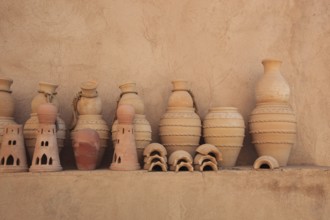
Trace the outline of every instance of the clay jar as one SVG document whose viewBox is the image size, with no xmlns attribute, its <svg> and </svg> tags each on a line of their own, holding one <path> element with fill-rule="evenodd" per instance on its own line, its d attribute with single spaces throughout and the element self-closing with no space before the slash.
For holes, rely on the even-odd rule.
<svg viewBox="0 0 330 220">
<path fill-rule="evenodd" d="M 296 136 L 296 119 L 293 111 L 288 102 L 290 93 L 290 88 L 281 74 L 279 70 L 282 61 L 274 60 L 263 60 L 262 63 L 264 66 L 264 74 L 258 83 L 256 89 L 256 97 L 257 105 L 251 114 L 249 124 L 253 142 L 259 156 L 272 156 L 277 160 L 280 166 L 286 166 L 287 164 L 291 149 L 295 142 Z"/>
<path fill-rule="evenodd" d="M 188 152 L 193 156 L 197 147 L 198 147 L 201 135 L 201 121 L 199 117 L 195 111 L 193 98 L 189 89 L 188 82 L 182 80 L 172 81 L 173 85 L 173 91 L 169 98 L 168 103 L 167 111 L 162 117 L 160 121 L 159 127 L 159 131 L 161 142 L 166 148 L 169 154 L 170 154 L 177 150 L 184 150 Z"/>
<path fill-rule="evenodd" d="M 285 103 L 289 102 L 290 90 L 289 86 L 284 78 L 280 72 L 280 68 L 282 61 L 269 59 L 266 59 L 261 62 L 264 66 L 264 74 L 258 82 L 255 89 L 256 101 L 257 103 L 272 102 L 281 102 Z"/>
<path fill-rule="evenodd" d="M 249 123 L 250 125 L 250 132 L 252 135 L 252 142 L 255 146 L 259 156 L 272 156 L 278 161 L 280 166 L 286 166 L 287 164 L 291 149 L 296 139 L 296 120 L 295 115 L 292 110 L 290 106 L 284 103 L 262 103 L 258 104 L 251 114 Z"/>
<path fill-rule="evenodd" d="M 75 133 L 81 130 L 86 129 L 90 129 L 94 130 L 98 133 L 100 140 L 100 148 L 98 152 L 97 167 L 100 165 L 107 145 L 108 147 L 107 142 L 109 138 L 109 129 L 101 114 L 102 112 L 102 103 L 100 98 L 98 95 L 97 90 L 98 83 L 95 81 L 89 81 L 81 83 L 81 92 L 79 92 L 73 101 L 74 113 L 74 120 L 72 126 L 71 138 L 74 146 L 74 141 Z"/>
<path fill-rule="evenodd" d="M 226 167 L 230 167 L 235 166 L 240 150 L 243 145 L 244 133 L 245 126 L 243 118 L 235 107 L 216 107 L 210 109 L 203 122 L 203 134 L 205 143 L 211 144 L 217 146 L 220 151 L 222 152 L 223 156 L 222 166 Z"/>
<path fill-rule="evenodd" d="M 73 146 L 76 164 L 78 169 L 81 170 L 93 170 L 95 169 L 97 165 L 97 161 L 100 148 L 100 139 L 98 134 L 95 130 L 89 129 L 82 129 L 74 133 L 73 138 Z"/>
<path fill-rule="evenodd" d="M 120 85 L 119 88 L 121 89 L 121 93 L 120 98 L 117 105 L 132 105 L 135 111 L 135 115 L 133 124 L 135 133 L 134 133 L 137 149 L 138 158 L 141 165 L 143 162 L 143 153 L 144 149 L 147 145 L 151 143 L 151 138 L 152 132 L 150 124 L 146 118 L 144 111 L 144 104 L 142 99 L 138 95 L 136 87 L 136 83 L 131 82 Z M 117 132 L 118 120 L 115 120 L 112 126 L 112 137 L 113 144 L 114 146 L 117 140 Z"/>
<path fill-rule="evenodd" d="M 13 117 L 14 111 L 14 101 L 12 95 L 11 97 L 12 90 L 11 92 L 10 88 L 13 82 L 13 80 L 8 78 L 0 78 L 0 144 L 1 144 L 3 133 L 4 135 L 4 129 L 7 125 L 12 124 L 16 124 Z"/>
<path fill-rule="evenodd" d="M 36 142 L 37 128 L 38 130 L 39 124 L 37 114 L 37 110 L 40 105 L 47 103 L 51 103 L 57 107 L 57 110 L 59 107 L 56 95 L 56 90 L 59 85 L 45 82 L 39 82 L 39 88 L 38 93 L 33 99 L 31 103 L 31 108 L 32 112 L 31 112 L 30 117 L 26 122 L 23 130 L 25 142 L 30 158 L 32 159 Z M 58 147 L 58 151 L 60 152 L 64 146 L 64 141 L 66 134 L 66 127 L 64 121 L 61 119 L 59 114 L 57 114 L 56 123 L 56 130 L 57 130 L 56 134 Z"/>
</svg>

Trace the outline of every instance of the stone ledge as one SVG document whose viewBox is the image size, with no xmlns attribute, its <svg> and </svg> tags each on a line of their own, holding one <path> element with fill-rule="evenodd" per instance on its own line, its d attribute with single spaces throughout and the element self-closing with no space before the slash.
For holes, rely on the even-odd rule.
<svg viewBox="0 0 330 220">
<path fill-rule="evenodd" d="M 51 173 L 28 173 L 0 174 L 0 212 L 3 219 L 204 219 L 326 219 L 330 219 L 330 167 L 300 166 L 298 167 L 288 167 L 275 170 L 254 170 L 250 167 L 236 167 L 230 170 L 221 170 L 217 172 L 185 172 L 179 173 L 169 172 L 123 171 L 112 171 L 106 170 L 84 171 L 70 170 Z"/>
</svg>

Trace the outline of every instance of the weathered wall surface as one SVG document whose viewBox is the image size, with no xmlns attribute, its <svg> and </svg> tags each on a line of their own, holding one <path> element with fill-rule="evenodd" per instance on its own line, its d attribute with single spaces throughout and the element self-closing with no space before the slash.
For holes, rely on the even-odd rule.
<svg viewBox="0 0 330 220">
<path fill-rule="evenodd" d="M 0 193 L 1 203 L 0 207 L 1 219 L 33 219 L 37 220 L 52 219 L 98 219 L 143 220 L 148 219 L 185 220 L 211 220 L 218 219 L 235 220 L 239 219 L 270 220 L 328 220 L 330 216 L 330 169 L 305 169 L 290 169 L 271 171 L 235 170 L 237 171 L 225 170 L 216 172 L 150 173 L 143 171 L 127 172 L 100 170 L 89 172 L 82 171 L 35 174 L 31 173 L 9 174 L 2 174 L 0 181 Z"/>
<path fill-rule="evenodd" d="M 211 106 L 238 106 L 246 121 L 255 104 L 254 97 L 254 87 L 263 70 L 261 63 L 261 59 L 271 57 L 283 60 L 282 72 L 292 90 L 291 104 L 297 113 L 298 125 L 297 143 L 293 150 L 289 164 L 307 164 L 330 165 L 330 102 L 328 96 L 330 92 L 330 2 L 326 0 L 316 0 L 304 1 L 292 0 L 266 1 L 262 0 L 246 1 L 239 0 L 227 1 L 199 1 L 195 0 L 169 1 L 136 0 L 108 1 L 71 0 L 47 1 L 1 0 L 0 5 L 0 70 L 2 74 L 14 79 L 13 89 L 16 102 L 16 121 L 23 124 L 29 117 L 31 98 L 36 95 L 38 81 L 47 81 L 61 84 L 58 93 L 61 106 L 61 114 L 69 126 L 71 119 L 71 102 L 81 82 L 91 79 L 100 80 L 99 91 L 104 103 L 103 115 L 110 126 L 112 122 L 116 103 L 119 93 L 118 85 L 127 81 L 137 82 L 139 92 L 145 101 L 147 117 L 152 124 L 154 141 L 158 141 L 158 123 L 165 110 L 167 99 L 171 90 L 170 81 L 177 78 L 183 78 L 190 81 L 199 107 L 199 114 L 203 118 Z M 239 164 L 251 164 L 257 156 L 248 135 L 239 159 Z M 62 156 L 68 161 L 74 161 L 67 149 Z"/>
</svg>

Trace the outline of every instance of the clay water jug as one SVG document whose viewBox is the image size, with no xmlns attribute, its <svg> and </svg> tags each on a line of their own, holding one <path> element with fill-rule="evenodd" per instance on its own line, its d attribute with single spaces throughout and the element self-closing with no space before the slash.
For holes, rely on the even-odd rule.
<svg viewBox="0 0 330 220">
<path fill-rule="evenodd" d="M 223 156 L 223 160 L 220 164 L 225 167 L 230 167 L 235 166 L 239 153 L 243 145 L 244 134 L 245 126 L 244 121 L 242 116 L 235 107 L 215 107 L 210 109 L 203 122 L 203 134 L 205 142 L 206 143 L 214 145 L 222 152 Z"/>
<path fill-rule="evenodd" d="M 294 112 L 289 103 L 290 89 L 282 74 L 281 76 L 280 69 L 281 61 L 275 60 L 263 60 L 262 63 L 264 66 L 264 74 L 257 84 L 255 94 L 256 92 L 256 98 L 257 104 L 256 108 L 252 111 L 249 122 L 250 132 L 252 136 L 252 141 L 255 146 L 259 156 L 270 156 L 277 160 L 280 166 L 287 166 L 288 161 L 291 150 L 296 140 L 296 120 Z"/>
<path fill-rule="evenodd" d="M 193 96 L 189 88 L 188 82 L 183 80 L 177 80 L 172 82 L 173 84 L 173 89 L 172 93 L 169 98 L 166 112 L 162 117 L 160 121 L 159 128 L 159 133 L 161 142 L 166 148 L 169 154 L 173 153 L 175 151 L 180 150 L 184 150 L 189 152 L 193 157 L 196 149 L 199 145 L 201 134 L 201 121 L 199 117 L 196 112 L 196 106 L 194 101 Z"/>
<path fill-rule="evenodd" d="M 98 157 L 96 167 L 98 167 L 101 163 L 105 150 L 108 146 L 107 142 L 109 138 L 109 129 L 107 124 L 101 115 L 102 111 L 102 103 L 97 91 L 98 82 L 94 81 L 88 81 L 81 84 L 81 90 L 76 96 L 73 101 L 73 122 L 71 128 L 72 129 L 71 136 L 74 146 L 74 139 L 75 133 L 81 130 L 86 129 L 90 129 L 94 130 L 98 133 L 100 140 L 100 146 L 98 152 Z"/>
</svg>

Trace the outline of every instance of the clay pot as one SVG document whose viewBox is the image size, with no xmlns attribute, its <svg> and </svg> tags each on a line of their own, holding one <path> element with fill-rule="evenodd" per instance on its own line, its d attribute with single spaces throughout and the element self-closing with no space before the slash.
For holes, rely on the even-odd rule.
<svg viewBox="0 0 330 220">
<path fill-rule="evenodd" d="M 98 83 L 95 81 L 86 81 L 88 82 L 83 82 L 81 85 L 81 91 L 78 103 L 77 104 L 77 110 L 79 115 L 100 115 L 102 112 L 102 103 L 100 97 L 99 98 L 96 88 L 97 90 Z"/>
<path fill-rule="evenodd" d="M 256 98 L 257 103 L 268 102 L 282 102 L 286 103 L 289 101 L 290 91 L 289 86 L 286 81 L 283 77 L 280 72 L 280 68 L 282 61 L 270 59 L 266 59 L 261 62 L 264 66 L 264 74 L 258 82 L 255 90 Z"/>
<path fill-rule="evenodd" d="M 201 121 L 199 117 L 196 113 L 195 104 L 192 93 L 189 91 L 188 81 L 178 80 L 173 82 L 173 91 L 169 98 L 168 102 L 168 106 L 166 112 L 162 117 L 160 121 L 159 128 L 159 133 L 161 142 L 166 148 L 169 154 L 170 154 L 177 150 L 184 150 L 188 152 L 193 156 L 198 145 L 200 140 L 201 134 Z"/>
<path fill-rule="evenodd" d="M 37 110 L 38 119 L 40 124 L 55 124 L 55 122 L 57 118 L 57 111 L 58 113 L 57 107 L 53 104 L 49 103 L 45 103 L 40 105 Z"/>
<path fill-rule="evenodd" d="M 235 166 L 240 150 L 243 145 L 244 133 L 245 126 L 243 118 L 236 108 L 232 107 L 216 107 L 210 109 L 203 122 L 203 135 L 206 143 L 208 143 L 217 146 L 222 153 L 223 157 L 222 166 L 226 167 L 230 167 Z"/>
<path fill-rule="evenodd" d="M 118 130 L 117 135 L 117 144 L 116 142 L 112 163 L 110 167 L 111 170 L 120 170 L 125 171 L 132 170 L 136 170 L 140 169 L 140 165 L 138 160 L 135 141 L 134 134 L 134 128 L 133 123 L 135 112 L 133 106 L 122 104 L 118 106 L 117 111 L 118 124 L 117 126 Z"/>
<path fill-rule="evenodd" d="M 39 82 L 39 88 L 38 93 L 33 99 L 31 103 L 31 107 L 32 113 L 37 113 L 37 108 L 38 110 L 39 105 L 47 103 L 53 103 L 58 109 L 59 107 L 59 106 L 56 95 L 56 89 L 59 87 L 57 86 L 59 85 L 46 82 Z"/>
<path fill-rule="evenodd" d="M 167 171 L 167 152 L 164 146 L 158 143 L 151 143 L 145 148 L 143 153 L 144 159 L 144 169 L 150 171 Z"/>
<path fill-rule="evenodd" d="M 39 88 L 38 93 L 33 99 L 31 103 L 31 108 L 32 112 L 29 118 L 24 125 L 24 130 L 23 128 L 25 144 L 28 150 L 29 155 L 32 160 L 32 158 L 34 153 L 34 149 L 36 144 L 36 140 L 37 130 L 39 126 L 39 121 L 37 115 L 37 111 L 38 107 L 42 104 L 51 103 L 59 109 L 58 102 L 56 96 L 56 90 L 58 85 L 50 83 L 44 82 L 39 82 Z M 58 150 L 60 153 L 64 146 L 65 135 L 66 131 L 66 126 L 64 122 L 60 117 L 60 114 L 57 114 L 56 122 L 57 128 L 57 134 L 56 132 L 57 138 Z"/>
<path fill-rule="evenodd" d="M 98 151 L 97 167 L 100 165 L 106 148 L 108 145 L 109 133 L 109 129 L 101 114 L 102 112 L 102 103 L 100 97 L 99 97 L 96 89 L 98 85 L 96 81 L 89 81 L 81 83 L 81 91 L 76 96 L 73 101 L 73 109 L 74 107 L 73 116 L 73 120 L 71 128 L 72 130 L 71 135 L 71 139 L 74 139 L 75 133 L 81 130 L 86 129 L 90 129 L 94 130 L 98 133 L 100 140 L 100 148 Z"/>
<path fill-rule="evenodd" d="M 131 105 L 133 106 L 135 110 L 135 114 L 144 114 L 144 104 L 142 100 L 138 95 L 136 88 L 136 83 L 132 82 L 131 82 L 120 85 L 119 87 L 121 90 L 121 96 L 118 104 L 120 105 L 125 104 Z"/>
<path fill-rule="evenodd" d="M 100 147 L 100 139 L 98 134 L 95 130 L 89 129 L 81 129 L 83 130 L 79 130 L 74 134 L 73 139 L 73 146 L 76 164 L 78 169 L 81 170 L 93 170 L 95 169 L 97 165 L 97 161 L 99 153 Z"/>
<path fill-rule="evenodd" d="M 194 108 L 180 107 L 169 107 L 166 112 L 162 117 L 160 121 L 159 128 L 159 133 L 161 142 L 166 148 L 169 154 L 177 150 L 184 150 L 188 152 L 193 156 L 197 147 L 198 147 L 201 135 L 201 121 L 198 115 L 195 113 Z"/>
<path fill-rule="evenodd" d="M 271 156 L 275 158 L 278 162 L 280 166 L 286 166 L 287 164 L 291 149 L 294 144 L 296 140 L 296 120 L 295 115 L 293 111 L 289 105 L 284 103 L 262 103 L 258 104 L 251 114 L 249 124 L 250 122 L 250 132 L 252 135 L 252 142 L 255 146 L 259 156 Z"/>
<path fill-rule="evenodd" d="M 27 166 L 26 154 L 25 150 L 23 134 L 22 129 L 22 125 L 17 125 L 11 124 L 13 125 L 7 125 L 4 130 L 5 131 L 3 137 L 0 152 L 0 172 L 22 172 L 27 171 L 28 167 Z"/>
<path fill-rule="evenodd" d="M 188 82 L 184 80 L 174 80 L 176 81 L 172 81 L 173 87 L 173 89 L 168 101 L 168 107 L 183 107 L 190 108 L 194 107 L 194 102 L 191 93 L 189 89 L 190 89 Z"/>
<path fill-rule="evenodd" d="M 13 117 L 14 111 L 14 101 L 12 95 L 11 97 L 12 90 L 11 92 L 10 88 L 13 82 L 13 80 L 8 78 L 0 78 L 0 144 L 2 140 L 2 136 L 5 132 L 4 133 L 4 128 L 8 125 L 12 124 L 16 124 Z"/>
<path fill-rule="evenodd" d="M 138 156 L 140 164 L 144 163 L 143 162 L 143 151 L 146 146 L 151 143 L 152 137 L 152 132 L 150 124 L 146 118 L 144 114 L 144 104 L 142 100 L 138 94 L 136 88 L 136 84 L 132 82 L 118 86 L 121 90 L 121 94 L 120 98 L 118 102 L 119 105 L 124 104 L 130 105 L 134 107 L 135 112 L 134 123 L 133 121 L 134 129 L 135 133 L 134 133 L 137 149 Z M 117 133 L 117 127 L 118 121 L 115 119 L 111 129 L 112 135 L 112 139 L 114 146 L 117 139 L 116 137 Z"/>
<path fill-rule="evenodd" d="M 279 164 L 277 160 L 274 158 L 270 156 L 261 156 L 255 161 L 253 166 L 255 170 L 256 169 L 274 169 L 279 168 Z"/>
<path fill-rule="evenodd" d="M 31 172 L 48 172 L 61 171 L 62 169 L 60 162 L 56 136 L 56 129 L 55 125 L 51 124 L 40 124 L 38 130 L 35 149 L 33 155 L 32 164 L 29 170 Z"/>
<path fill-rule="evenodd" d="M 77 131 L 88 128 L 94 130 L 98 133 L 100 140 L 100 149 L 98 154 L 97 167 L 101 164 L 102 160 L 105 150 L 108 146 L 107 142 L 109 138 L 109 130 L 107 125 L 105 121 L 103 120 L 102 115 L 79 115 L 77 123 L 74 129 L 71 133 L 71 138 L 72 140 L 74 136 Z"/>
</svg>

